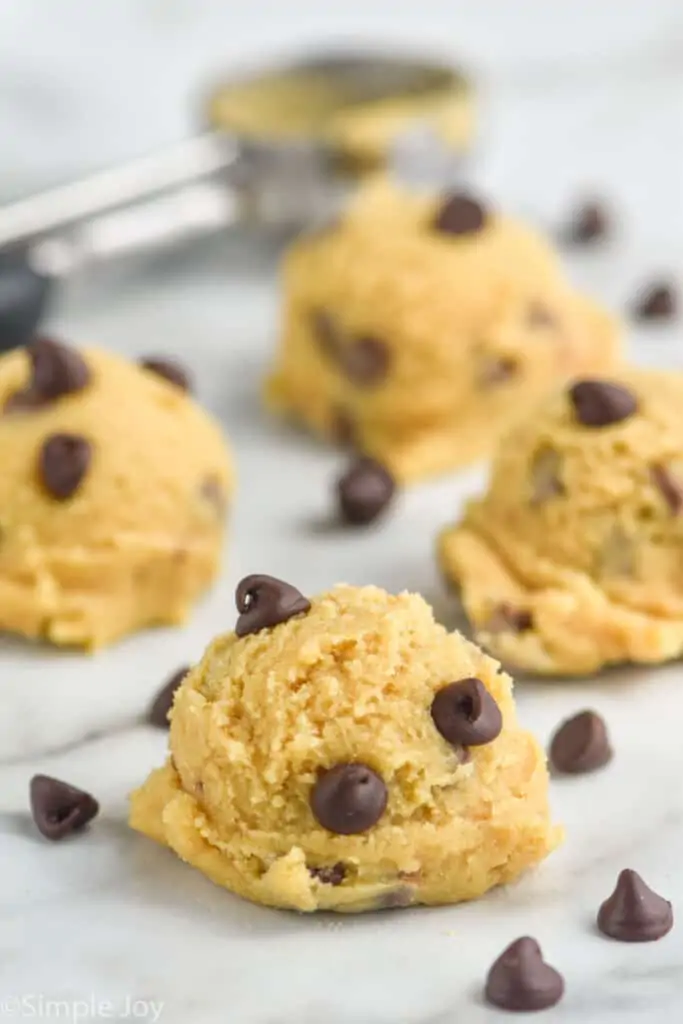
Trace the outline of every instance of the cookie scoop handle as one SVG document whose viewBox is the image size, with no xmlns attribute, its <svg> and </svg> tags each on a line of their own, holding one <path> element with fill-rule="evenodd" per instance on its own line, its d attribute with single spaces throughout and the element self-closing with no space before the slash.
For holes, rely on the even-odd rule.
<svg viewBox="0 0 683 1024">
<path fill-rule="evenodd" d="M 222 135 L 209 132 L 163 151 L 0 207 L 0 352 L 25 344 L 37 330 L 56 280 L 100 261 L 165 247 L 169 244 L 210 233 L 234 222 L 238 215 L 234 182 L 238 160 L 237 147 Z"/>
<path fill-rule="evenodd" d="M 209 132 L 165 150 L 18 201 L 0 208 L 0 251 L 11 246 L 21 245 L 30 250 L 32 263 L 49 274 L 61 276 L 98 260 L 160 246 L 220 228 L 236 219 L 236 199 L 229 180 L 234 177 L 239 155 L 237 145 L 218 133 Z"/>
</svg>

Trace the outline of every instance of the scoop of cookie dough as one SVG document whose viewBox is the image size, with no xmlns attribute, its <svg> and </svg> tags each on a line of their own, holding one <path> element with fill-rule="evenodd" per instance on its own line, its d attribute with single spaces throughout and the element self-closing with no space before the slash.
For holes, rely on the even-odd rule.
<svg viewBox="0 0 683 1024">
<path fill-rule="evenodd" d="M 561 382 L 580 373 L 604 371 L 618 359 L 619 331 L 610 316 L 570 287 L 552 249 L 532 229 L 488 209 L 471 197 L 453 194 L 436 198 L 383 180 L 369 184 L 346 216 L 332 227 L 295 243 L 284 265 L 284 328 L 276 365 L 266 389 L 267 403 L 330 438 L 350 440 L 404 480 L 447 470 L 485 455 L 527 405 Z"/>
<path fill-rule="evenodd" d="M 48 640 L 56 644 L 94 648 L 150 624 L 181 622 L 218 570 L 224 530 L 225 506 L 232 489 L 233 467 L 219 428 L 178 385 L 160 374 L 170 365 L 157 362 L 154 372 L 113 354 L 91 349 L 82 352 L 42 339 L 25 351 L 15 351 L 0 360 L 0 629 Z"/>
<path fill-rule="evenodd" d="M 429 606 L 416 595 L 391 596 L 376 587 L 339 586 L 309 602 L 294 589 L 269 577 L 250 577 L 238 587 L 239 617 L 235 631 L 216 638 L 177 692 L 171 720 L 170 758 L 132 797 L 131 826 L 166 845 L 219 884 L 255 902 L 307 911 L 322 909 L 352 912 L 412 905 L 450 903 L 474 898 L 546 857 L 561 837 L 549 819 L 545 756 L 536 741 L 517 724 L 510 678 L 472 643 L 436 624 Z"/>
<path fill-rule="evenodd" d="M 614 662 L 658 662 L 679 656 L 683 650 L 683 376 L 634 368 L 608 380 L 581 380 L 545 402 L 514 429 L 500 446 L 486 496 L 470 504 L 461 523 L 442 532 L 438 554 L 446 577 L 460 590 L 463 606 L 481 643 L 508 664 L 540 674 L 587 674 Z"/>
</svg>

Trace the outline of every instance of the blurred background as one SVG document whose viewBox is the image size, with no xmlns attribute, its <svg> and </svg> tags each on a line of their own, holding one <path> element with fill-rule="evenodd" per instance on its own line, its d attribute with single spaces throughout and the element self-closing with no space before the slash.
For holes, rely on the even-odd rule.
<svg viewBox="0 0 683 1024">
<path fill-rule="evenodd" d="M 468 67 L 486 91 L 486 117 L 481 130 L 488 147 L 481 175 L 513 198 L 528 198 L 530 178 L 538 202 L 559 200 L 568 190 L 610 179 L 610 187 L 637 212 L 641 195 L 653 190 L 679 196 L 683 177 L 683 4 L 678 0 L 429 0 L 346 0 L 342 3 L 299 0 L 4 0 L 0 5 L 0 135 L 2 155 L 0 197 L 14 196 L 188 136 L 200 122 L 206 84 L 245 65 L 329 42 L 374 43 L 435 53 Z M 642 164 L 633 168 L 631 139 L 638 136 Z M 611 171 L 621 156 L 624 164 L 618 181 Z"/>
<path fill-rule="evenodd" d="M 617 228 L 607 260 L 576 259 L 569 253 L 569 271 L 580 285 L 622 310 L 642 281 L 660 274 L 679 278 L 683 266 L 683 3 L 679 0 L 435 0 L 350 0 L 335 4 L 311 0 L 4 0 L 0 5 L 0 203 L 176 143 L 200 131 L 205 121 L 207 90 L 218 81 L 283 58 L 329 50 L 330 46 L 377 48 L 447 61 L 466 70 L 477 92 L 477 143 L 467 175 L 484 194 L 554 234 L 578 199 L 596 197 L 614 211 Z M 225 280 L 245 279 L 260 294 L 248 310 L 238 294 L 231 323 L 245 316 L 267 351 L 276 323 L 272 255 L 232 232 L 217 263 L 203 244 L 181 268 L 207 287 L 213 273 L 214 332 L 223 332 L 225 311 L 217 290 Z M 90 324 L 84 313 L 96 301 L 93 281 L 78 274 L 56 306 L 59 328 L 69 312 L 67 329 L 99 331 L 103 342 L 116 344 L 122 330 L 113 313 Z M 158 259 L 143 282 L 132 269 L 137 291 L 147 294 Z M 169 260 L 177 270 L 181 256 L 166 255 L 159 280 L 168 280 Z M 191 318 L 199 315 L 190 299 Z"/>
</svg>

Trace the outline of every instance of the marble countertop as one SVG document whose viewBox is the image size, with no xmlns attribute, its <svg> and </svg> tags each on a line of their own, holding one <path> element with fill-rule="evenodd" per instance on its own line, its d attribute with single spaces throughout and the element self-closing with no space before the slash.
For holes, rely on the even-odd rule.
<svg viewBox="0 0 683 1024">
<path fill-rule="evenodd" d="M 167 1024 L 438 1024 L 505 1020 L 481 1001 L 482 981 L 493 958 L 515 937 L 531 933 L 567 980 L 566 999 L 539 1019 L 578 1024 L 662 1023 L 683 1018 L 683 926 L 653 945 L 627 946 L 603 939 L 594 931 L 594 915 L 622 867 L 634 867 L 683 914 L 683 743 L 683 668 L 626 669 L 583 683 L 518 683 L 519 715 L 545 742 L 560 718 L 589 705 L 604 714 L 612 733 L 615 761 L 596 776 L 552 782 L 553 812 L 567 827 L 566 845 L 521 883 L 464 907 L 384 913 L 355 919 L 309 918 L 248 906 L 126 828 L 126 795 L 164 755 L 166 736 L 140 723 L 143 709 L 169 671 L 198 657 L 210 636 L 234 623 L 233 588 L 241 575 L 266 569 L 313 593 L 338 580 L 420 590 L 448 617 L 432 556 L 433 534 L 484 480 L 483 468 L 409 490 L 385 524 L 360 536 L 319 531 L 339 457 L 263 418 L 256 398 L 278 321 L 274 253 L 266 240 L 235 233 L 231 238 L 75 282 L 62 295 L 49 326 L 78 341 L 94 341 L 133 354 L 160 349 L 194 361 L 200 398 L 222 418 L 237 452 L 240 485 L 226 572 L 186 628 L 145 633 L 92 658 L 49 652 L 5 638 L 0 645 L 0 1020 L 57 1017 L 50 1000 L 66 1001 L 61 1020 L 158 1019 Z M 419 5 L 442 19 L 396 18 L 398 36 L 443 44 L 445 24 L 487 84 L 479 181 L 497 200 L 548 227 L 583 189 L 606 195 L 614 207 L 619 227 L 614 240 L 595 251 L 568 255 L 569 271 L 578 283 L 617 309 L 626 307 L 639 283 L 664 272 L 683 282 L 683 179 L 681 15 L 676 3 L 558 3 L 551 19 L 546 5 L 523 0 L 515 18 L 504 1 L 487 0 L 460 20 L 447 3 Z M 72 113 L 86 108 L 82 86 L 88 73 L 103 110 L 112 113 L 116 88 L 94 76 L 93 60 L 103 44 L 93 5 L 64 0 L 64 24 L 55 25 L 59 54 L 42 31 L 32 49 L 28 42 L 47 3 L 10 0 L 0 16 L 0 126 L 15 125 L 4 161 L 7 181 L 50 180 L 183 134 L 178 107 L 222 52 L 215 40 L 219 28 L 256 52 L 266 6 L 278 25 L 265 28 L 264 50 L 296 41 L 293 26 L 263 2 L 230 21 L 217 1 L 200 4 L 174 78 L 175 48 L 155 47 L 156 35 L 191 22 L 184 2 L 104 4 L 113 54 L 130 53 L 131 78 L 141 88 L 145 47 L 156 78 L 127 127 L 109 131 Z M 96 793 L 103 811 L 88 833 L 55 846 L 37 836 L 27 813 L 27 783 L 36 771 L 57 775 Z M 680 325 L 634 331 L 630 341 L 636 359 L 660 365 L 683 366 Z M 51 159 L 38 152 L 26 120 L 32 104 L 45 114 L 45 134 L 57 148 L 59 119 L 44 113 L 49 82 L 67 143 Z M 375 32 L 382 19 L 352 2 L 331 16 L 332 30 Z M 64 62 L 78 18 L 93 41 L 72 79 Z M 324 30 L 313 4 L 297 3 L 299 37 L 313 38 Z M 168 88 L 176 110 L 152 127 L 162 88 Z"/>
</svg>

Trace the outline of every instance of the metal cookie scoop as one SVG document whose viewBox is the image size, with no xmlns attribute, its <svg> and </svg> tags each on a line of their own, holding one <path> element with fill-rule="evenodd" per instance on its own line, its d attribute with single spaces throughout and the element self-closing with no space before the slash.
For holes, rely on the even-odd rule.
<svg viewBox="0 0 683 1024">
<path fill-rule="evenodd" d="M 96 261 L 175 243 L 245 221 L 294 230 L 334 215 L 362 174 L 382 166 L 398 137 L 418 124 L 427 126 L 446 146 L 463 153 L 471 137 L 470 89 L 465 79 L 453 69 L 427 61 L 385 56 L 335 53 L 226 82 L 211 92 L 206 107 L 209 130 L 172 148 L 0 208 L 0 351 L 20 345 L 36 331 L 54 281 Z"/>
</svg>

